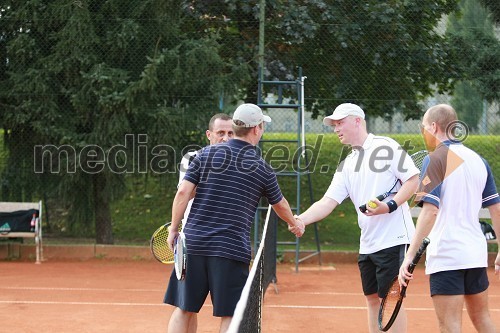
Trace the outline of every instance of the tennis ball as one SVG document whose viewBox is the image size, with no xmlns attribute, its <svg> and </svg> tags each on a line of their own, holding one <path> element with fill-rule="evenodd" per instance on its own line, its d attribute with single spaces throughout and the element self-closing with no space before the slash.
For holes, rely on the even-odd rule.
<svg viewBox="0 0 500 333">
<path fill-rule="evenodd" d="M 370 200 L 368 203 L 368 206 L 371 208 L 376 208 L 378 205 L 374 202 Z"/>
</svg>

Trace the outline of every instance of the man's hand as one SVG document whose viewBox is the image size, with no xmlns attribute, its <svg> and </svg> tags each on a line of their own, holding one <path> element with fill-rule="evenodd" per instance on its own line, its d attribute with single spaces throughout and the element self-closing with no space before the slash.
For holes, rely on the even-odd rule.
<svg viewBox="0 0 500 333">
<path fill-rule="evenodd" d="M 300 237 L 304 234 L 305 230 L 305 226 L 302 220 L 296 215 L 294 215 L 295 221 L 296 222 L 294 226 L 290 225 L 288 225 L 288 230 L 294 234 L 295 234 L 296 237 Z"/>
<path fill-rule="evenodd" d="M 385 214 L 389 213 L 389 208 L 387 204 L 387 203 L 380 201 L 376 198 L 372 198 L 366 205 L 366 211 L 363 213 L 368 216 L 373 216 L 378 215 Z"/>
<path fill-rule="evenodd" d="M 409 273 L 408 269 L 411 263 L 411 259 L 407 258 L 406 256 L 400 268 L 398 278 L 400 286 L 407 286 L 407 282 L 412 279 L 413 279 L 413 274 Z"/>
<path fill-rule="evenodd" d="M 174 250 L 174 246 L 175 240 L 178 236 L 179 234 L 179 230 L 178 232 L 179 227 L 172 228 L 172 224 L 168 227 L 169 235 L 168 233 L 167 243 L 170 249 L 171 250 L 173 251 Z"/>
</svg>

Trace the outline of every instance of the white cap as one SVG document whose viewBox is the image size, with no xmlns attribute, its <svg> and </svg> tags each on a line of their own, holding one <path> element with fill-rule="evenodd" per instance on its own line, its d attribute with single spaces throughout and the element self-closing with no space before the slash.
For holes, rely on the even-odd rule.
<svg viewBox="0 0 500 333">
<path fill-rule="evenodd" d="M 328 116 L 323 119 L 323 123 L 328 126 L 332 126 L 333 121 L 342 119 L 348 116 L 355 116 L 359 117 L 363 119 L 366 118 L 364 112 L 358 105 L 350 103 L 343 103 L 336 107 L 332 115 Z"/>
<path fill-rule="evenodd" d="M 243 127 L 253 127 L 258 125 L 263 122 L 271 122 L 271 118 L 263 113 L 260 107 L 254 104 L 246 103 L 241 105 L 237 107 L 232 117 L 233 121 L 238 120 L 244 123 Z"/>
</svg>

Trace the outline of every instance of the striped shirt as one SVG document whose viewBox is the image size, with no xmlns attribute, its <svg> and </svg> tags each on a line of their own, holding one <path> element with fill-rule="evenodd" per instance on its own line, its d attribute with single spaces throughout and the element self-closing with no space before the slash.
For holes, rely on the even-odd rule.
<svg viewBox="0 0 500 333">
<path fill-rule="evenodd" d="M 266 197 L 271 205 L 278 203 L 283 197 L 273 170 L 262 158 L 253 145 L 239 139 L 233 139 L 228 142 L 205 147 L 192 161 L 184 178 L 197 186 L 196 193 L 184 231 L 186 238 L 187 253 L 192 255 L 217 256 L 248 263 L 251 259 L 251 250 L 250 233 L 259 201 L 262 197 Z"/>
<path fill-rule="evenodd" d="M 430 243 L 427 249 L 426 273 L 430 274 L 442 271 L 455 270 L 482 267 L 487 267 L 487 243 L 479 222 L 478 214 L 481 207 L 487 207 L 500 201 L 491 169 L 487 162 L 472 150 L 457 142 L 446 141 L 438 146 L 424 161 L 420 187 L 416 198 L 420 206 L 425 202 L 430 203 L 439 208 L 435 223 L 429 235 Z"/>
</svg>

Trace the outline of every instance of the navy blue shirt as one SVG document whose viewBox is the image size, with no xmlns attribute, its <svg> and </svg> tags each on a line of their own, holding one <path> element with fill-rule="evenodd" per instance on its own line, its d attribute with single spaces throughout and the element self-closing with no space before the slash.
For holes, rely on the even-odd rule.
<svg viewBox="0 0 500 333">
<path fill-rule="evenodd" d="M 187 252 L 192 255 L 215 256 L 223 257 L 247 263 L 251 261 L 251 250 L 250 233 L 259 201 L 262 197 L 266 197 L 271 205 L 278 203 L 283 197 L 273 170 L 262 158 L 253 145 L 239 139 L 233 139 L 228 142 L 205 147 L 192 161 L 184 178 L 197 186 L 196 193 L 184 230 L 186 237 Z"/>
</svg>

